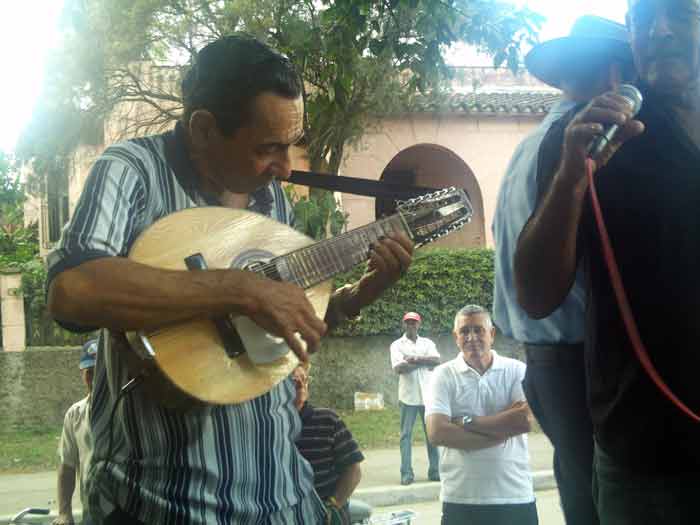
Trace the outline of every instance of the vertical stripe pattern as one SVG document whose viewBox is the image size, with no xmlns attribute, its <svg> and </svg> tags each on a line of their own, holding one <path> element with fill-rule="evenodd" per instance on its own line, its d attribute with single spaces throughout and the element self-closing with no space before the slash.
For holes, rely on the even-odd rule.
<svg viewBox="0 0 700 525">
<path fill-rule="evenodd" d="M 201 408 L 182 413 L 166 410 L 137 387 L 120 403 L 112 427 L 108 422 L 121 386 L 129 380 L 125 361 L 106 330 L 102 330 L 95 374 L 90 422 L 95 445 L 87 488 L 91 513 L 100 521 L 116 507 L 148 524 L 311 524 L 323 521 L 322 505 L 313 490 L 313 474 L 310 465 L 301 458 L 293 442 L 302 427 L 294 405 L 295 389 L 289 377 L 267 394 L 244 404 Z M 137 236 L 153 222 L 175 211 L 205 204 L 205 197 L 189 190 L 166 153 L 167 144 L 185 147 L 174 132 L 129 141 L 109 147 L 94 164 L 73 216 L 56 250 L 49 255 L 49 278 L 91 259 L 108 256 L 125 256 Z M 275 181 L 252 195 L 250 208 L 288 224 L 294 220 L 281 186 Z M 108 468 L 104 469 L 110 432 L 114 442 Z M 189 166 L 178 166 L 189 169 L 191 181 L 195 178 Z"/>
</svg>

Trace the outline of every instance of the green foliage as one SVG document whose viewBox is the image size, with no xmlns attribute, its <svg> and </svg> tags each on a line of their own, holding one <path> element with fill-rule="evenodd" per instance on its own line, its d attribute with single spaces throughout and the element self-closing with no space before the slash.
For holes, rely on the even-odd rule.
<svg viewBox="0 0 700 525">
<path fill-rule="evenodd" d="M 62 41 L 50 57 L 45 88 L 33 118 L 20 143 L 22 158 L 34 158 L 37 171 L 49 175 L 78 142 L 102 127 L 102 119 L 120 102 L 145 102 L 154 114 L 142 114 L 135 128 L 162 125 L 177 117 L 180 102 L 176 78 L 198 48 L 217 37 L 241 30 L 255 35 L 288 55 L 304 78 L 306 90 L 304 124 L 311 169 L 338 173 L 345 145 L 354 143 L 375 122 L 374 117 L 395 109 L 418 93 L 440 90 L 451 73 L 443 58 L 443 50 L 455 42 L 467 42 L 494 56 L 494 64 L 506 63 L 514 70 L 519 64 L 521 46 L 535 40 L 542 17 L 525 8 L 519 9 L 504 0 L 324 0 L 318 1 L 278 0 L 120 0 L 65 0 Z M 161 65 L 173 73 L 166 87 L 140 75 L 135 66 L 142 62 Z"/>
<path fill-rule="evenodd" d="M 346 225 L 348 216 L 339 205 L 331 191 L 319 190 L 311 192 L 308 196 L 300 195 L 296 192 L 293 186 L 286 186 L 285 191 L 293 207 L 295 218 L 296 229 L 310 237 L 319 240 L 335 236 L 342 232 Z"/>
<path fill-rule="evenodd" d="M 380 411 L 367 411 L 339 410 L 338 414 L 352 433 L 361 450 L 394 448 L 398 449 L 400 437 L 400 413 L 398 408 L 391 407 Z M 413 444 L 423 444 L 425 440 L 423 429 L 419 421 L 413 428 L 412 440 Z"/>
<path fill-rule="evenodd" d="M 451 333 L 455 312 L 465 304 L 478 304 L 490 309 L 492 302 L 493 275 L 494 267 L 492 250 L 482 249 L 468 250 L 430 249 L 421 251 L 414 256 L 414 262 L 406 275 L 377 301 L 363 310 L 360 319 L 337 329 L 334 335 L 377 335 L 381 334 L 400 335 L 402 329 L 399 320 L 406 311 L 418 311 L 423 319 L 422 329 L 425 333 L 442 334 Z M 364 269 L 360 267 L 351 272 L 336 279 L 336 286 L 358 279 Z"/>
<path fill-rule="evenodd" d="M 26 197 L 12 158 L 0 151 L 0 267 L 15 267 L 20 268 L 38 258 L 39 250 L 37 225 L 33 225 L 29 227 L 24 227 L 23 206 Z"/>
<path fill-rule="evenodd" d="M 58 465 L 57 450 L 61 434 L 61 427 L 54 427 L 17 429 L 3 429 L 0 433 L 0 473 L 5 474 L 46 471 L 55 469 Z"/>
</svg>

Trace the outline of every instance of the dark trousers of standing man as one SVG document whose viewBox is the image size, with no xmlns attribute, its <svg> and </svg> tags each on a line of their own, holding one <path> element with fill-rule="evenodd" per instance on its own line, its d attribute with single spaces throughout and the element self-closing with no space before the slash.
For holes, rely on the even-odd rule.
<svg viewBox="0 0 700 525">
<path fill-rule="evenodd" d="M 535 502 L 525 504 L 474 505 L 443 503 L 441 525 L 538 525 L 538 516 Z"/>
<path fill-rule="evenodd" d="M 523 385 L 527 400 L 534 415 L 554 447 L 553 467 L 558 486 L 563 511 L 567 525 L 597 525 L 599 521 L 593 499 L 592 488 L 593 454 L 594 449 L 593 428 L 587 404 L 583 344 L 573 345 L 525 345 L 527 360 L 527 370 Z"/>
</svg>

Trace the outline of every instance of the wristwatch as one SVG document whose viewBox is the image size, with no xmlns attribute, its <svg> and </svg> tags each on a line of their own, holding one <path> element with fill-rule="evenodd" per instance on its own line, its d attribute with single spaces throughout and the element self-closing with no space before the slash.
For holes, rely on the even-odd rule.
<svg viewBox="0 0 700 525">
<path fill-rule="evenodd" d="M 473 418 L 471 415 L 467 415 L 462 417 L 462 427 L 466 429 L 468 425 L 472 423 L 473 422 Z"/>
</svg>

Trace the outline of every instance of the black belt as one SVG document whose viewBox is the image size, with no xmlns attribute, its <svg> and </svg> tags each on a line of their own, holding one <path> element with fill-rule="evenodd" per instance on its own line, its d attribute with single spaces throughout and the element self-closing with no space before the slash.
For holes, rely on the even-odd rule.
<svg viewBox="0 0 700 525">
<path fill-rule="evenodd" d="M 570 344 L 529 344 L 525 343 L 524 346 L 528 363 L 545 362 L 577 362 L 582 361 L 583 357 L 584 343 Z"/>
</svg>

